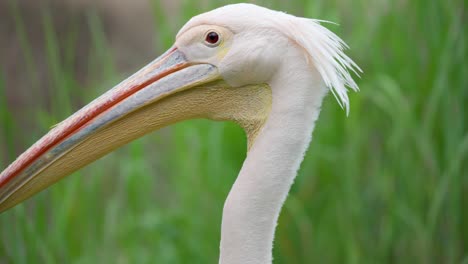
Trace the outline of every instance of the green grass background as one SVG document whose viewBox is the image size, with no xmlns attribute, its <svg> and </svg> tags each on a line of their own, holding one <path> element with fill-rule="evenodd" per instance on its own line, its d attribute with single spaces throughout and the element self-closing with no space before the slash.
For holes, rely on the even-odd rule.
<svg viewBox="0 0 468 264">
<path fill-rule="evenodd" d="M 274 248 L 274 263 L 468 263 L 468 74 L 466 24 L 466 6 L 464 1 L 409 0 L 393 1 L 335 0 L 254 1 L 259 4 L 300 16 L 332 20 L 341 26 L 326 25 L 341 36 L 352 48 L 348 53 L 365 71 L 358 83 L 362 91 L 351 94 L 351 112 L 348 118 L 330 95 L 325 100 L 313 141 L 279 219 Z M 242 130 L 234 124 L 195 120 L 178 124 L 151 134 L 122 148 L 69 177 L 24 203 L 0 215 L 0 263 L 217 263 L 223 202 L 245 158 L 246 140 Z M 6 83 L 8 77 L 0 71 L 0 147 L 10 163 L 18 153 L 13 146 L 13 138 L 22 137 L 21 149 L 25 149 L 56 123 L 76 110 L 75 101 L 88 102 L 128 74 L 117 71 L 98 15 L 90 10 L 88 17 L 93 46 L 89 61 L 89 73 L 94 79 L 90 89 L 81 89 L 73 68 L 74 50 L 78 42 L 71 31 L 69 44 L 64 50 L 58 51 L 52 12 L 43 12 L 43 29 L 46 41 L 45 50 L 52 94 L 49 111 L 37 109 L 28 116 L 37 129 L 30 131 L 19 130 L 6 100 Z M 154 0 L 152 4 L 158 45 L 155 54 L 170 46 L 178 27 L 194 15 L 231 2 L 227 1 L 183 1 L 176 28 L 171 24 L 161 4 Z M 31 48 L 21 12 L 12 3 L 10 13 L 14 18 L 25 61 L 25 78 L 36 79 L 38 67 L 31 58 Z"/>
</svg>

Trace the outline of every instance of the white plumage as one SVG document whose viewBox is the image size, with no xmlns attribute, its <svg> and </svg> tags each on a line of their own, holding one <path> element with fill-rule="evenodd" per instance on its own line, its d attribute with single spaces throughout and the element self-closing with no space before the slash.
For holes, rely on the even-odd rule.
<svg viewBox="0 0 468 264">
<path fill-rule="evenodd" d="M 349 72 L 349 69 L 358 76 L 362 71 L 356 63 L 345 54 L 343 50 L 349 48 L 347 44 L 335 34 L 319 23 L 330 23 L 329 21 L 297 17 L 283 12 L 272 10 L 252 4 L 238 4 L 228 5 L 194 17 L 179 31 L 178 36 L 182 34 L 188 29 L 196 25 L 207 24 L 215 24 L 224 26 L 236 33 L 246 32 L 261 34 L 274 30 L 282 34 L 303 49 L 305 57 L 320 74 L 325 84 L 332 92 L 340 105 L 348 114 L 349 108 L 349 101 L 346 86 L 355 91 L 359 89 Z"/>
<path fill-rule="evenodd" d="M 240 172 L 226 200 L 223 211 L 219 262 L 223 264 L 256 264 L 271 263 L 274 234 L 279 214 L 311 140 L 314 124 L 319 115 L 323 98 L 330 89 L 342 107 L 349 111 L 347 88 L 359 89 L 348 71 L 359 72 L 359 68 L 343 51 L 347 46 L 341 39 L 320 24 L 321 21 L 297 17 L 250 4 L 236 4 L 223 7 L 194 17 L 178 33 L 174 46 L 167 52 L 60 124 L 19 157 L 16 161 L 0 174 L 0 212 L 13 206 L 56 181 L 122 145 L 149 132 L 169 124 L 191 118 L 205 117 L 217 120 L 234 120 L 245 128 L 249 138 L 249 150 Z"/>
<path fill-rule="evenodd" d="M 272 102 L 271 111 L 266 122 L 249 151 L 239 175 L 225 203 L 223 214 L 220 263 L 270 263 L 273 239 L 279 213 L 311 139 L 314 123 L 319 114 L 322 99 L 327 90 L 331 90 L 342 107 L 348 111 L 349 105 L 346 86 L 354 90 L 359 89 L 347 70 L 360 71 L 359 67 L 342 51 L 347 46 L 338 36 L 319 24 L 319 20 L 301 18 L 250 4 L 237 4 L 223 7 L 192 18 L 178 33 L 179 38 L 195 27 L 201 25 L 215 25 L 229 28 L 235 34 L 230 52 L 216 65 L 227 82 L 234 86 L 240 86 L 255 82 L 265 82 L 272 88 Z"/>
</svg>

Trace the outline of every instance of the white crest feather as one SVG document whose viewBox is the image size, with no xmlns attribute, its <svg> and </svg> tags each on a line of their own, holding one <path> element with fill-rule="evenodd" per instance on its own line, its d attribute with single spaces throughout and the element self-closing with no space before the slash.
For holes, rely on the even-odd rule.
<svg viewBox="0 0 468 264">
<path fill-rule="evenodd" d="M 325 84 L 331 91 L 337 100 L 340 106 L 345 109 L 346 113 L 349 114 L 349 100 L 346 87 L 350 87 L 354 91 L 360 90 L 348 71 L 354 72 L 359 78 L 359 72 L 363 72 L 355 62 L 344 53 L 344 50 L 350 48 L 344 41 L 331 31 L 321 25 L 320 22 L 329 22 L 321 20 L 300 18 L 285 14 L 289 19 L 287 25 L 283 21 L 275 23 L 277 27 L 281 28 L 282 32 L 304 49 L 308 57 L 308 62 L 311 59 L 314 66 L 320 74 Z"/>
</svg>

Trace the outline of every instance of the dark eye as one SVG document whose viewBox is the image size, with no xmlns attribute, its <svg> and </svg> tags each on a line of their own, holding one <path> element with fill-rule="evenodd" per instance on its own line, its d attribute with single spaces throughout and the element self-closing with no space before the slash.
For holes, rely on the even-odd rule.
<svg viewBox="0 0 468 264">
<path fill-rule="evenodd" d="M 213 45 L 214 45 L 218 44 L 219 40 L 219 36 L 218 33 L 212 31 L 210 32 L 206 35 L 205 40 L 208 44 Z"/>
</svg>

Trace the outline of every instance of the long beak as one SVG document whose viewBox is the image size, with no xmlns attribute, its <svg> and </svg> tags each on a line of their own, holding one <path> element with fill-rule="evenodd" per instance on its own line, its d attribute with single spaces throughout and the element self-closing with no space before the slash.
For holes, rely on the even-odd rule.
<svg viewBox="0 0 468 264">
<path fill-rule="evenodd" d="M 5 210 L 17 204 L 54 183 L 60 179 L 108 153 L 118 147 L 157 128 L 188 118 L 191 110 L 181 111 L 189 98 L 181 99 L 175 99 L 170 103 L 164 103 L 169 98 L 193 88 L 199 88 L 204 85 L 215 81 L 220 78 L 217 68 L 209 64 L 195 64 L 188 61 L 182 52 L 174 47 L 133 75 L 68 118 L 53 129 L 25 152 L 14 162 L 0 174 L 0 212 Z"/>
</svg>

